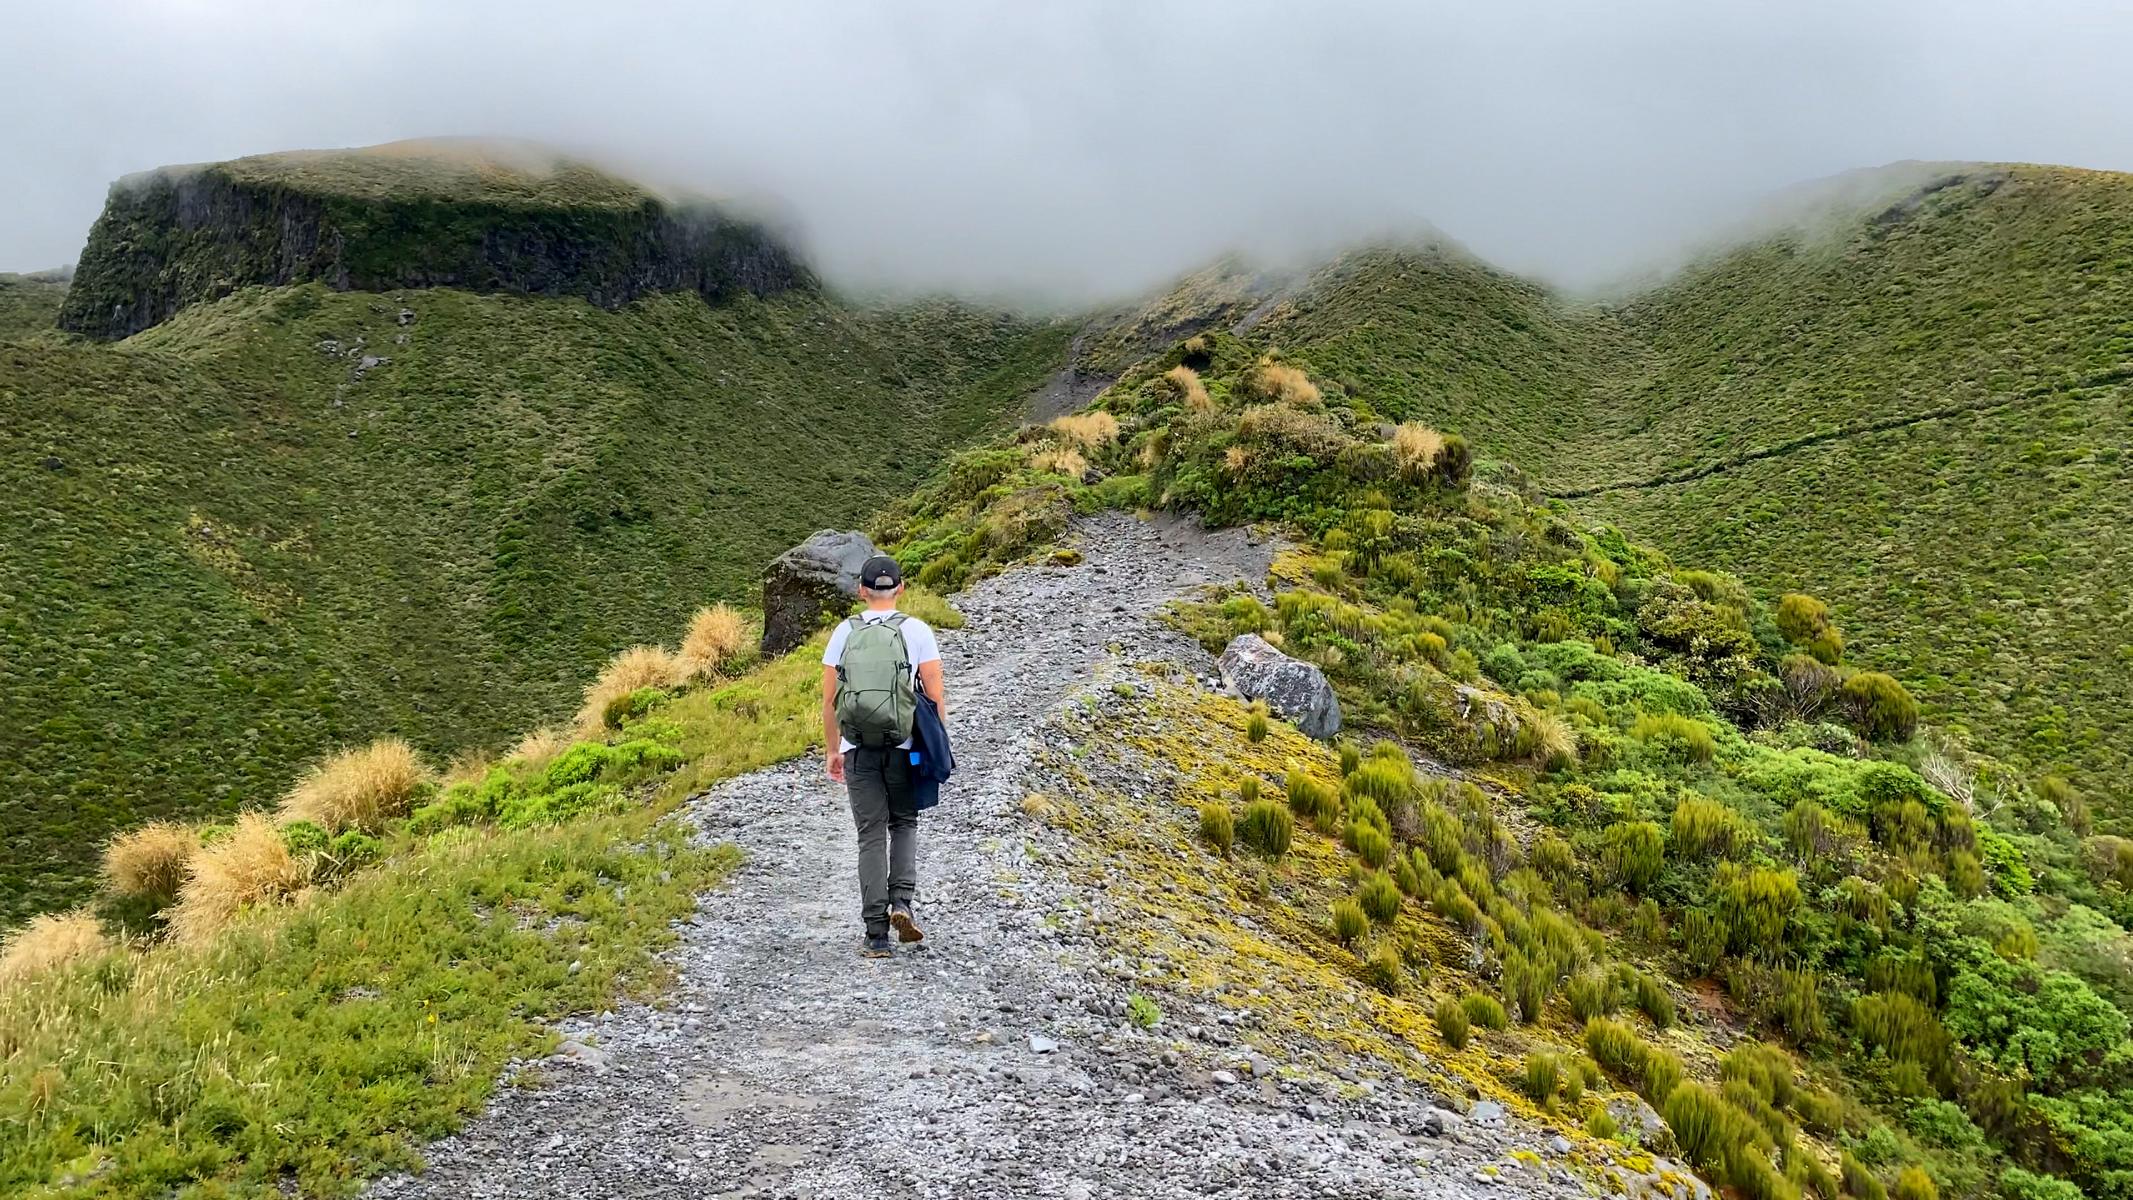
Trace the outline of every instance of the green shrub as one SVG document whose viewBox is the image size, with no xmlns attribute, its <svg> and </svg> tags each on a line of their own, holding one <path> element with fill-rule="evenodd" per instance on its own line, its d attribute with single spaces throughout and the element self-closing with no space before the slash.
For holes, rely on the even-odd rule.
<svg viewBox="0 0 2133 1200">
<path fill-rule="evenodd" d="M 299 820 L 280 825 L 280 832 L 283 843 L 291 854 L 300 856 L 325 851 L 328 847 L 331 838 L 324 828 L 311 821 Z"/>
<path fill-rule="evenodd" d="M 1208 801 L 1201 804 L 1199 811 L 1199 827 L 1202 838 L 1221 855 L 1227 856 L 1232 848 L 1236 833 L 1234 818 L 1227 804 L 1219 801 Z"/>
<path fill-rule="evenodd" d="M 1655 823 L 1639 821 L 1614 823 L 1603 834 L 1603 864 L 1609 876 L 1633 893 L 1642 894 L 1657 881 L 1664 867 L 1665 835 Z"/>
<path fill-rule="evenodd" d="M 626 797 L 618 787 L 607 783 L 580 782 L 551 790 L 515 794 L 506 799 L 497 811 L 497 823 L 505 828 L 517 829 L 558 824 L 579 815 L 617 812 L 626 807 Z"/>
<path fill-rule="evenodd" d="M 1899 1172 L 1891 1193 L 1891 1200 L 1938 1200 L 1938 1189 L 1930 1175 L 1921 1167 L 1914 1165 L 1906 1165 Z"/>
<path fill-rule="evenodd" d="M 1847 677 L 1841 689 L 1852 726 L 1863 736 L 1875 741 L 1906 742 L 1914 735 L 1920 715 L 1919 705 L 1899 681 L 1884 673 L 1863 671 Z"/>
<path fill-rule="evenodd" d="M 1240 780 L 1239 789 L 1240 800 L 1247 806 L 1257 802 L 1260 798 L 1261 782 L 1256 776 L 1247 776 Z"/>
<path fill-rule="evenodd" d="M 1720 916 L 1728 928 L 1728 946 L 1736 952 L 1770 958 L 1784 952 L 1804 901 L 1792 869 L 1775 870 L 1764 867 L 1722 863 L 1713 881 L 1712 892 Z"/>
<path fill-rule="evenodd" d="M 1494 998 L 1483 993 L 1470 991 L 1460 1000 L 1470 1023 L 1492 1031 L 1502 1031 L 1509 1027 L 1509 1017 L 1501 1003 Z"/>
<path fill-rule="evenodd" d="M 1577 865 L 1574 852 L 1568 842 L 1551 834 L 1544 834 L 1535 840 L 1529 864 L 1544 877 L 1558 881 L 1570 878 L 1575 873 Z"/>
<path fill-rule="evenodd" d="M 1365 960 L 1363 967 L 1364 978 L 1372 986 L 1389 995 L 1396 995 L 1402 990 L 1404 965 L 1397 947 L 1387 941 L 1378 945 Z"/>
<path fill-rule="evenodd" d="M 1427 884 L 1417 869 L 1412 857 L 1402 856 L 1395 860 L 1393 874 L 1394 881 L 1401 891 L 1409 896 L 1422 897 L 1427 889 Z"/>
<path fill-rule="evenodd" d="M 1793 1098 L 1792 1110 L 1803 1126 L 1822 1137 L 1832 1136 L 1844 1127 L 1844 1109 L 1842 1100 L 1834 1093 L 1811 1087 L 1802 1087 L 1797 1090 Z"/>
<path fill-rule="evenodd" d="M 1240 839 L 1246 844 L 1269 858 L 1279 859 L 1289 851 L 1293 837 L 1293 819 L 1287 807 L 1272 800 L 1263 799 L 1246 807 L 1238 832 Z"/>
<path fill-rule="evenodd" d="M 1403 898 L 1402 892 L 1389 876 L 1382 872 L 1376 872 L 1365 879 L 1357 891 L 1357 899 L 1361 907 L 1372 922 L 1379 924 L 1390 924 L 1398 917 Z"/>
<path fill-rule="evenodd" d="M 1136 992 L 1128 994 L 1127 1007 L 1129 1019 L 1137 1026 L 1144 1029 L 1152 1028 L 1159 1024 L 1162 1018 L 1161 1010 L 1154 1000 L 1142 994 Z"/>
<path fill-rule="evenodd" d="M 1361 766 L 1362 758 L 1360 750 L 1351 742 L 1343 741 L 1338 748 L 1339 769 L 1343 777 L 1353 774 Z"/>
<path fill-rule="evenodd" d="M 1650 752 L 1664 761 L 1699 764 L 1711 762 L 1716 752 L 1716 743 L 1710 727 L 1699 719 L 1675 713 L 1648 713 L 1637 718 L 1630 730 L 1631 737 L 1644 744 Z"/>
<path fill-rule="evenodd" d="M 1332 904 L 1331 913 L 1332 930 L 1336 939 L 1345 945 L 1352 945 L 1360 940 L 1369 929 L 1370 919 L 1360 903 L 1351 898 L 1344 898 Z"/>
<path fill-rule="evenodd" d="M 384 844 L 380 839 L 357 830 L 348 830 L 336 836 L 327 848 L 327 855 L 335 862 L 337 871 L 344 872 L 379 860 L 384 854 Z"/>
<path fill-rule="evenodd" d="M 1617 1123 L 1606 1107 L 1602 1106 L 1593 1109 L 1588 1115 L 1584 1124 L 1584 1129 L 1588 1136 L 1601 1140 L 1616 1140 L 1620 1133 Z"/>
<path fill-rule="evenodd" d="M 2083 1194 L 2079 1186 L 2068 1180 L 2048 1175 L 2034 1173 L 2019 1167 L 2010 1166 L 2000 1175 L 1999 1192 L 2003 1200 L 2083 1200 Z"/>
<path fill-rule="evenodd" d="M 1699 976 L 1711 973 L 1722 957 L 1729 940 L 1727 928 L 1721 917 L 1703 909 L 1691 909 L 1684 913 L 1678 928 L 1683 956 L 1691 972 Z"/>
<path fill-rule="evenodd" d="M 1464 1048 L 1469 1038 L 1470 1021 L 1465 1006 L 1458 999 L 1446 998 L 1438 1003 L 1435 1010 L 1435 1018 L 1438 1029 L 1447 1042 L 1455 1049 Z"/>
</svg>

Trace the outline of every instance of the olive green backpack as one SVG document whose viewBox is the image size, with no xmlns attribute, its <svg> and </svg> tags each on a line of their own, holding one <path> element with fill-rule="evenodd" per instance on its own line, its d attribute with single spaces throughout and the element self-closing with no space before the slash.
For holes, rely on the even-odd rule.
<svg viewBox="0 0 2133 1200">
<path fill-rule="evenodd" d="M 911 737 L 917 704 L 908 649 L 901 631 L 907 615 L 898 612 L 881 620 L 869 621 L 853 615 L 838 669 L 834 708 L 840 734 L 856 746 L 875 748 L 895 746 Z"/>
</svg>

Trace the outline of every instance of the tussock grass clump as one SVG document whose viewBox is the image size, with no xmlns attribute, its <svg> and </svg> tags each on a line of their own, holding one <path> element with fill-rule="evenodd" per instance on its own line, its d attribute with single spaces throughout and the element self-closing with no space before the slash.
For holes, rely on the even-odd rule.
<svg viewBox="0 0 2133 1200">
<path fill-rule="evenodd" d="M 1492 1031 L 1502 1031 L 1508 1028 L 1510 1023 L 1508 1013 L 1497 999 L 1481 992 L 1468 992 L 1462 997 L 1460 1002 L 1469 1021 L 1473 1024 Z"/>
<path fill-rule="evenodd" d="M 638 645 L 617 653 L 585 691 L 575 722 L 579 738 L 595 736 L 609 728 L 614 708 L 640 690 L 663 688 L 671 683 L 676 673 L 675 657 L 660 646 Z"/>
<path fill-rule="evenodd" d="M 1938 1200 L 1938 1189 L 1930 1175 L 1922 1168 L 1916 1165 L 1906 1165 L 1899 1172 L 1894 1186 L 1890 1193 L 1892 1200 Z"/>
<path fill-rule="evenodd" d="M 1380 991 L 1390 995 L 1398 995 L 1404 986 L 1404 964 L 1398 949 L 1391 942 L 1381 942 L 1364 961 L 1363 970 L 1364 979 Z"/>
<path fill-rule="evenodd" d="M 1519 1085 L 1528 1098 L 1546 1107 L 1551 1107 L 1554 1099 L 1563 1082 L 1563 1065 L 1556 1055 L 1543 1052 L 1535 1052 L 1528 1055 L 1524 1063 Z"/>
<path fill-rule="evenodd" d="M 1869 1168 L 1849 1151 L 1841 1151 L 1840 1166 L 1842 1184 L 1845 1194 L 1856 1200 L 1888 1200 L 1885 1187 Z"/>
<path fill-rule="evenodd" d="M 1644 894 L 1658 879 L 1665 865 L 1665 835 L 1656 823 L 1639 821 L 1635 822 L 1618 822 L 1608 827 L 1603 835 L 1602 864 L 1610 877 L 1633 894 Z"/>
<path fill-rule="evenodd" d="M 674 657 L 671 681 L 676 685 L 710 680 L 725 674 L 743 654 L 747 640 L 747 622 L 740 612 L 725 603 L 700 608 L 692 617 L 678 654 Z"/>
<path fill-rule="evenodd" d="M 574 743 L 568 734 L 551 726 L 543 726 L 524 735 L 512 750 L 510 757 L 531 770 L 543 770 Z"/>
<path fill-rule="evenodd" d="M 1352 820 L 1347 830 L 1347 841 L 1361 859 L 1373 868 L 1383 868 L 1391 858 L 1393 850 L 1392 841 L 1384 831 L 1375 825 L 1363 820 Z"/>
<path fill-rule="evenodd" d="M 1173 399 L 1192 414 L 1203 415 L 1213 411 L 1214 404 L 1198 372 L 1188 365 L 1180 364 L 1171 368 L 1160 377 L 1161 384 Z"/>
<path fill-rule="evenodd" d="M 1378 924 L 1391 924 L 1398 916 L 1403 898 L 1401 891 L 1393 879 L 1382 871 L 1371 873 L 1358 888 L 1356 898 L 1371 921 Z"/>
<path fill-rule="evenodd" d="M 1465 1006 L 1459 999 L 1447 998 L 1437 1004 L 1434 1015 L 1440 1033 L 1454 1049 L 1464 1048 L 1469 1038 L 1470 1022 Z"/>
<path fill-rule="evenodd" d="M 1693 796 L 1683 799 L 1676 807 L 1669 821 L 1669 837 L 1674 855 L 1679 859 L 1693 861 L 1710 856 L 1731 857 L 1753 836 L 1739 815 L 1720 802 L 1703 797 Z"/>
<path fill-rule="evenodd" d="M 1230 852 L 1235 840 L 1235 821 L 1228 806 L 1220 801 L 1208 801 L 1201 805 L 1199 811 L 1199 823 L 1200 835 L 1218 853 L 1226 857 Z"/>
<path fill-rule="evenodd" d="M 342 752 L 312 767 L 280 802 L 280 818 L 285 821 L 309 821 L 333 833 L 350 828 L 376 832 L 387 821 L 405 814 L 429 775 L 411 745 L 398 738 L 383 738 L 365 747 Z"/>
<path fill-rule="evenodd" d="M 1626 1024 L 1607 1018 L 1595 1018 L 1586 1022 L 1584 1040 L 1588 1053 L 1610 1075 L 1636 1090 L 1655 1106 L 1661 1104 L 1684 1077 L 1684 1068 L 1679 1058 L 1668 1051 L 1649 1045 Z"/>
<path fill-rule="evenodd" d="M 169 930 L 178 941 L 191 944 L 202 944 L 225 927 L 247 906 L 283 902 L 297 895 L 309 882 L 309 865 L 290 852 L 281 831 L 265 814 L 250 812 L 241 815 L 228 835 L 202 848 L 192 859 L 192 871 L 169 914 Z"/>
<path fill-rule="evenodd" d="M 1096 410 L 1058 417 L 1047 426 L 1057 437 L 1085 451 L 1097 451 L 1117 440 L 1120 427 L 1117 418 L 1108 412 Z"/>
<path fill-rule="evenodd" d="M 83 912 L 64 914 L 43 914 L 35 917 L 0 943 L 0 989 L 20 986 L 70 963 L 85 959 L 111 948 L 111 943 L 94 917 Z"/>
<path fill-rule="evenodd" d="M 1258 398 L 1302 408 L 1313 408 L 1322 405 L 1321 393 L 1305 372 L 1292 366 L 1264 359 L 1244 379 L 1246 390 Z"/>
<path fill-rule="evenodd" d="M 183 882 L 190 859 L 199 847 L 198 835 L 190 828 L 176 823 L 157 821 L 122 834 L 106 845 L 101 868 L 108 890 L 120 897 L 164 902 L 174 897 Z"/>
<path fill-rule="evenodd" d="M 1271 799 L 1262 799 L 1247 806 L 1238 831 L 1242 842 L 1270 858 L 1280 858 L 1289 851 L 1293 837 L 1293 818 L 1286 806 Z"/>
<path fill-rule="evenodd" d="M 1246 730 L 1248 740 L 1255 744 L 1263 742 L 1270 732 L 1270 723 L 1268 709 L 1264 701 L 1253 701 L 1248 711 Z"/>
<path fill-rule="evenodd" d="M 1066 476 L 1072 479 L 1081 479 L 1088 469 L 1087 458 L 1078 450 L 1068 445 L 1037 450 L 1031 455 L 1030 464 L 1034 469 L 1042 472 Z"/>
<path fill-rule="evenodd" d="M 1370 921 L 1361 904 L 1350 897 L 1335 901 L 1331 908 L 1331 925 L 1335 938 L 1345 945 L 1352 945 L 1361 939 L 1368 930 Z"/>
<path fill-rule="evenodd" d="M 1416 422 L 1408 422 L 1395 427 L 1392 442 L 1401 474 L 1411 481 L 1420 481 L 1428 476 L 1444 446 L 1443 435 L 1429 426 Z"/>
</svg>

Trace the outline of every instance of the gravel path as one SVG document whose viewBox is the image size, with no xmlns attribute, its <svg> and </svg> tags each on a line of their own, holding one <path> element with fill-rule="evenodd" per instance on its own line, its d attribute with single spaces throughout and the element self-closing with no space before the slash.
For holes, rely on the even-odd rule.
<svg viewBox="0 0 2133 1200">
<path fill-rule="evenodd" d="M 737 842 L 749 859 L 729 887 L 707 896 L 671 958 L 679 983 L 660 1009 L 634 1006 L 567 1024 L 563 1054 L 540 1066 L 535 1086 L 502 1088 L 486 1114 L 431 1150 L 426 1173 L 381 1180 L 372 1193 L 383 1200 L 477 1197 L 1173 1197 L 1438 1196 L 1483 1190 L 1458 1163 L 1494 1152 L 1466 1130 L 1433 1142 L 1442 1121 L 1426 1093 L 1388 1095 L 1216 1071 L 1187 1044 L 1147 1036 L 1125 1019 L 1117 984 L 1088 965 L 1094 952 L 1062 912 L 1088 910 L 1044 847 L 1044 828 L 1019 812 L 1025 774 L 1042 741 L 1060 742 L 1055 715 L 1074 695 L 1141 661 L 1170 660 L 1184 679 L 1208 666 L 1202 650 L 1148 619 L 1164 602 L 1200 583 L 1264 579 L 1271 548 L 1243 533 L 1106 514 L 1076 527 L 1084 564 L 1023 569 L 981 584 L 956 599 L 969 624 L 942 638 L 961 773 L 923 826 L 920 909 L 929 940 L 886 961 L 859 958 L 853 831 L 841 797 L 812 757 L 731 780 L 694 799 L 687 811 L 709 838 Z M 1579 1191 L 1541 1170 L 1513 1190 Z"/>
</svg>

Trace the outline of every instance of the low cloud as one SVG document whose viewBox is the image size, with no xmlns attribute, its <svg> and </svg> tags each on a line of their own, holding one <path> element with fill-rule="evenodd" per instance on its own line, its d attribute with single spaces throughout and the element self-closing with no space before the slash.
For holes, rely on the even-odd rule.
<svg viewBox="0 0 2133 1200">
<path fill-rule="evenodd" d="M 848 286 L 959 290 L 1077 302 L 1146 287 L 1230 248 L 1279 258 L 1434 226 L 1498 263 L 1572 285 L 1591 284 L 1664 255 L 1799 180 L 1902 159 L 2011 159 L 2133 169 L 2133 77 L 2117 59 L 2133 38 L 2133 9 L 2071 0 L 1748 4 L 1639 0 L 1612 3 L 1198 3 L 961 4 L 786 0 L 779 3 L 265 3 L 258 0 L 143 0 L 61 6 L 14 16 L 0 58 L 17 114 L 0 132 L 11 200 L 0 222 L 0 266 L 26 270 L 72 259 L 111 179 L 156 164 L 439 135 L 520 137 L 595 156 L 681 187 L 777 200 L 827 274 Z"/>
</svg>

